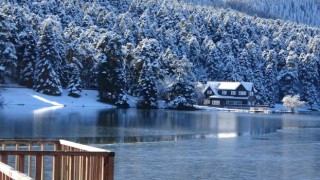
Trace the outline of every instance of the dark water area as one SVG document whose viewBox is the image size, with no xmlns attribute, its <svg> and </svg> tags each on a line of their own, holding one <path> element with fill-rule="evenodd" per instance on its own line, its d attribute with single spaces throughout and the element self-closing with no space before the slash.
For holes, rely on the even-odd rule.
<svg viewBox="0 0 320 180">
<path fill-rule="evenodd" d="M 320 112 L 310 112 L 295 114 L 256 114 L 227 112 L 197 111 L 149 110 L 125 109 L 69 108 L 59 109 L 11 106 L 0 107 L 0 139 L 64 139 L 92 145 L 111 150 L 116 152 L 115 173 L 115 179 L 320 179 Z"/>
</svg>

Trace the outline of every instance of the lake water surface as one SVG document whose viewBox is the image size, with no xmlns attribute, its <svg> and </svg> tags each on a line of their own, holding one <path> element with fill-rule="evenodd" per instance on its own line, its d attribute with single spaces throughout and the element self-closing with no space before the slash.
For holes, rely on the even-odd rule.
<svg viewBox="0 0 320 180">
<path fill-rule="evenodd" d="M 87 144 L 93 144 L 99 147 L 115 151 L 116 155 L 115 170 L 115 179 L 172 179 L 176 180 L 185 179 L 320 179 L 320 113 L 312 112 L 296 114 L 256 114 L 225 112 L 201 111 L 186 112 L 182 111 L 158 110 L 114 109 L 83 108 L 39 109 L 36 107 L 6 106 L 0 109 L 0 139 L 7 138 L 65 139 Z"/>
</svg>

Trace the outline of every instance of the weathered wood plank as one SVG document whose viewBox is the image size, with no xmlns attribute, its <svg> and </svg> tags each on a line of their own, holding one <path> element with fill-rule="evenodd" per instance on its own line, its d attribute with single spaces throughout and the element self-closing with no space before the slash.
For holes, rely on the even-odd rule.
<svg viewBox="0 0 320 180">
<path fill-rule="evenodd" d="M 6 153 L 4 152 L 5 153 L 1 154 L 1 162 L 5 163 L 6 165 L 8 162 L 8 157 Z"/>
<path fill-rule="evenodd" d="M 106 180 L 113 180 L 114 176 L 114 157 L 106 157 L 107 161 L 106 165 L 108 166 L 106 168 L 105 166 L 105 171 L 107 171 L 106 174 Z"/>
<path fill-rule="evenodd" d="M 44 175 L 45 163 L 44 162 L 45 158 L 43 155 L 41 162 L 42 167 L 41 168 L 41 180 L 44 180 Z M 44 144 L 41 144 L 41 151 L 44 151 L 45 149 L 45 148 Z"/>
<path fill-rule="evenodd" d="M 19 155 L 18 158 L 18 166 L 17 170 L 23 173 L 24 173 L 24 168 L 25 170 L 24 163 L 24 159 L 25 159 L 24 155 Z"/>
<path fill-rule="evenodd" d="M 32 170 L 32 165 L 31 167 L 32 161 L 32 156 L 29 155 L 28 158 L 28 176 L 32 177 L 31 176 Z M 32 150 L 32 146 L 30 143 L 28 146 L 28 150 L 31 151 Z"/>
<path fill-rule="evenodd" d="M 35 178 L 36 180 L 40 180 L 42 175 L 41 176 L 42 168 L 42 162 L 43 156 L 40 154 L 36 154 L 36 158 L 35 173 Z"/>
<path fill-rule="evenodd" d="M 61 162 L 61 156 L 54 156 L 53 159 L 53 170 L 52 174 L 53 172 L 52 178 L 53 176 L 53 180 L 60 180 L 61 174 L 61 169 L 60 171 L 61 166 L 60 168 Z"/>
</svg>

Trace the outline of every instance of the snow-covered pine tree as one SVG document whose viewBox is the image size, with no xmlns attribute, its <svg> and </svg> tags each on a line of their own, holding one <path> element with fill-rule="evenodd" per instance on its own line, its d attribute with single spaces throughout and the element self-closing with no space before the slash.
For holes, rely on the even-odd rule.
<svg viewBox="0 0 320 180">
<path fill-rule="evenodd" d="M 208 37 L 203 41 L 202 50 L 202 59 L 204 60 L 205 64 L 205 69 L 207 76 L 207 80 L 211 81 L 218 80 L 217 78 L 218 78 L 220 71 L 223 65 L 221 61 L 221 53 L 219 49 L 217 47 L 212 40 Z"/>
<path fill-rule="evenodd" d="M 41 25 L 39 41 L 38 40 L 39 58 L 35 67 L 36 68 L 35 73 L 34 87 L 35 91 L 46 94 L 51 95 L 58 95 L 58 96 L 62 94 L 62 88 L 60 78 L 56 71 L 57 66 L 61 65 L 62 57 L 61 58 L 59 47 L 57 47 L 57 35 L 55 29 L 55 21 L 50 17 L 43 21 Z"/>
<path fill-rule="evenodd" d="M 139 95 L 140 98 L 137 106 L 141 108 L 157 108 L 157 103 L 158 93 L 157 86 L 159 82 L 160 77 L 161 77 L 159 60 L 160 58 L 161 50 L 160 45 L 156 39 L 143 39 L 134 50 L 134 64 L 133 62 L 134 67 L 135 75 L 138 79 L 136 88 L 138 89 L 133 89 L 133 93 L 134 92 Z"/>
<path fill-rule="evenodd" d="M 173 76 L 175 73 L 175 67 L 172 66 L 172 64 L 175 60 L 176 62 L 177 56 L 172 50 L 168 48 L 162 55 L 160 61 L 161 69 L 165 72 L 163 73 L 169 76 Z"/>
<path fill-rule="evenodd" d="M 264 79 L 264 84 L 266 91 L 266 101 L 263 103 L 269 105 L 270 107 L 274 107 L 277 96 L 275 96 L 279 93 L 277 93 L 278 87 L 276 87 L 277 85 L 277 68 L 276 53 L 274 50 L 270 50 L 267 55 L 266 60 L 267 60 L 267 64 L 264 74 L 265 72 Z"/>
<path fill-rule="evenodd" d="M 97 86 L 96 67 L 95 67 L 97 62 L 96 58 L 97 50 L 95 47 L 95 42 L 98 42 L 98 38 L 96 38 L 97 34 L 96 36 L 95 28 L 88 28 L 90 29 L 82 30 L 84 31 L 80 34 L 79 43 L 77 47 L 78 48 L 77 52 L 79 53 L 78 58 L 81 63 L 83 68 L 81 71 L 81 75 L 82 87 L 85 88 L 92 88 L 92 87 L 96 88 Z"/>
<path fill-rule="evenodd" d="M 69 79 L 67 88 L 69 93 L 68 95 L 74 97 L 80 97 L 81 95 L 82 90 L 81 89 L 81 85 L 80 70 L 82 67 L 81 63 L 75 58 L 73 58 L 72 62 L 71 62 L 68 64 L 69 76 L 68 80 Z"/>
<path fill-rule="evenodd" d="M 142 66 L 142 69 L 139 78 L 139 99 L 137 105 L 138 108 L 150 109 L 154 108 L 158 108 L 157 98 L 158 96 L 158 92 L 156 86 L 157 81 L 154 75 L 152 66 L 147 64 L 147 62 L 144 62 Z"/>
<path fill-rule="evenodd" d="M 194 94 L 195 88 L 193 84 L 194 79 L 194 75 L 192 72 L 193 64 L 188 60 L 186 56 L 183 56 L 181 60 L 176 60 L 172 62 L 172 65 L 175 69 L 175 81 L 172 86 L 171 88 L 170 95 L 170 101 L 169 106 L 172 108 L 183 110 L 190 109 L 192 109 L 195 102 Z"/>
<path fill-rule="evenodd" d="M 249 82 L 252 81 L 252 80 L 254 76 L 249 59 L 248 51 L 244 48 L 240 53 L 239 58 L 239 75 L 241 79 L 241 81 Z"/>
<path fill-rule="evenodd" d="M 155 39 L 143 39 L 137 46 L 133 51 L 134 58 L 133 62 L 134 70 L 134 85 L 135 86 L 131 87 L 131 92 L 135 95 L 139 95 L 140 89 L 140 83 L 138 82 L 144 67 L 142 66 L 150 66 L 152 71 L 152 74 L 151 74 L 156 81 L 155 84 L 157 84 L 161 76 L 161 74 L 159 70 L 160 66 L 159 61 L 161 53 L 161 50 L 159 42 Z"/>
<path fill-rule="evenodd" d="M 306 101 L 307 105 L 308 104 L 311 109 L 317 108 L 317 103 L 319 102 L 318 95 L 319 95 L 317 89 L 319 86 L 318 81 L 319 83 L 319 73 L 317 68 L 315 68 L 317 65 L 317 60 L 314 54 L 307 54 L 303 59 L 302 64 L 302 68 L 300 68 L 300 70 L 299 74 L 302 87 L 302 100 Z"/>
<path fill-rule="evenodd" d="M 297 66 L 298 58 L 296 54 L 289 54 L 289 55 L 286 60 L 286 66 L 280 71 L 278 76 L 277 79 L 279 81 L 280 91 L 280 98 L 281 98 L 287 95 L 293 95 L 298 94 L 298 68 Z"/>
<path fill-rule="evenodd" d="M 116 33 L 124 37 L 126 42 L 127 43 L 136 44 L 137 34 L 137 24 L 135 24 L 131 17 L 131 15 L 129 12 L 121 14 L 118 16 L 119 22 L 114 25 L 113 30 Z"/>
<path fill-rule="evenodd" d="M 153 14 L 151 13 L 149 8 L 148 7 L 140 17 L 138 22 L 138 41 L 143 39 L 150 38 L 154 38 L 155 36 L 156 23 L 154 20 Z"/>
<path fill-rule="evenodd" d="M 309 44 L 308 42 L 308 47 L 309 53 L 314 54 L 314 55 L 317 60 L 318 73 L 320 73 L 320 35 L 318 35 L 316 36 L 310 40 Z M 320 85 L 320 78 L 318 78 L 318 85 Z"/>
<path fill-rule="evenodd" d="M 0 13 L 0 70 L 0 81 L 3 80 L 2 73 L 3 75 L 5 70 L 12 69 L 17 66 L 16 65 L 17 56 L 16 55 L 16 49 L 12 41 L 11 42 L 12 36 L 11 31 L 16 28 L 15 27 L 8 16 L 5 15 Z"/>
<path fill-rule="evenodd" d="M 122 45 L 120 36 L 111 32 L 106 32 L 101 38 L 97 45 L 97 47 L 100 52 L 101 59 L 98 65 L 98 80 L 97 78 L 98 86 L 99 96 L 101 100 L 110 103 L 114 104 L 120 107 L 128 107 L 128 99 L 125 94 L 126 80 L 125 72 L 124 55 L 122 51 Z"/>
<path fill-rule="evenodd" d="M 222 65 L 220 71 L 220 72 L 218 75 L 217 80 L 228 81 L 234 81 L 240 78 L 238 75 L 238 73 L 235 69 L 237 61 L 236 60 L 232 51 L 232 44 L 231 39 L 225 39 L 225 41 L 223 42 L 219 42 L 217 45 L 217 46 L 221 53 Z"/>
<path fill-rule="evenodd" d="M 256 91 L 255 95 L 257 103 L 260 104 L 264 104 L 266 101 L 266 90 L 264 82 L 263 84 L 264 74 L 263 75 L 265 67 L 264 61 L 265 61 L 262 55 L 261 47 L 259 47 L 256 43 L 252 42 L 251 42 L 246 45 L 246 48 L 248 52 L 248 59 L 251 65 L 251 69 L 253 73 L 253 77 L 250 77 L 253 79 L 249 80 L 249 82 L 253 82 L 255 86 Z"/>
<path fill-rule="evenodd" d="M 34 32 L 30 31 L 28 32 L 24 32 L 20 33 L 19 38 L 21 42 L 24 45 L 21 47 L 22 53 L 22 58 L 19 64 L 20 70 L 19 84 L 26 86 L 31 88 L 33 86 L 34 82 L 34 73 L 36 60 L 37 54 L 37 46 Z"/>
</svg>

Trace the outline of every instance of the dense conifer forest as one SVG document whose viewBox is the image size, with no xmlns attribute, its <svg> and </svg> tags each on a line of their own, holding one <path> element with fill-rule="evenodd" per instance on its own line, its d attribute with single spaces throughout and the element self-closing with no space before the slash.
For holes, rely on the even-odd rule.
<svg viewBox="0 0 320 180">
<path fill-rule="evenodd" d="M 213 6 L 198 6 L 177 0 L 117 0 L 88 2 L 83 0 L 48 0 L 44 1 L 18 0 L 6 0 L 0 2 L 0 83 L 4 75 L 13 77 L 22 85 L 34 88 L 37 92 L 60 96 L 65 87 L 71 96 L 77 97 L 81 95 L 81 88 L 97 88 L 101 100 L 122 107 L 128 107 L 128 95 L 139 97 L 138 107 L 147 108 L 158 108 L 158 100 L 165 100 L 172 108 L 188 108 L 201 99 L 199 84 L 208 81 L 246 81 L 255 83 L 256 97 L 259 104 L 273 105 L 285 96 L 299 94 L 312 108 L 318 103 L 320 59 L 320 29 L 286 21 L 261 18 L 227 8 L 217 8 Z M 310 9 L 307 2 L 305 8 Z M 260 7 L 258 2 L 255 7 Z"/>
<path fill-rule="evenodd" d="M 183 0 L 184 2 L 191 3 L 203 6 L 212 6 L 220 8 L 230 8 L 253 16 L 255 15 L 263 18 L 280 19 L 307 25 L 320 27 L 320 0 Z"/>
</svg>

